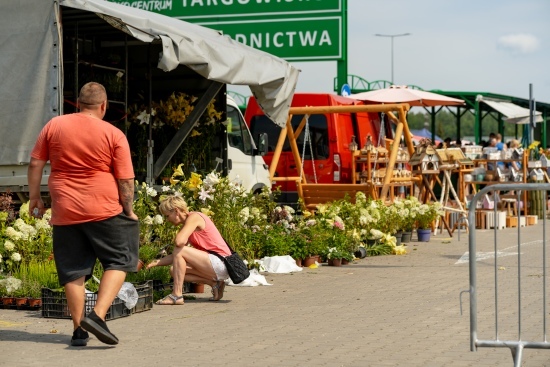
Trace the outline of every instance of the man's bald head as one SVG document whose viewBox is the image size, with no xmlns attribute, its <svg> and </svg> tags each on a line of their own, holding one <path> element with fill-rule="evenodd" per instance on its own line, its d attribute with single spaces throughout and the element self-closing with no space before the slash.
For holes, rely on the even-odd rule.
<svg viewBox="0 0 550 367">
<path fill-rule="evenodd" d="M 91 106 L 99 105 L 107 100 L 107 94 L 104 86 L 98 83 L 94 82 L 87 83 L 81 88 L 78 100 L 79 103 L 84 105 Z"/>
</svg>

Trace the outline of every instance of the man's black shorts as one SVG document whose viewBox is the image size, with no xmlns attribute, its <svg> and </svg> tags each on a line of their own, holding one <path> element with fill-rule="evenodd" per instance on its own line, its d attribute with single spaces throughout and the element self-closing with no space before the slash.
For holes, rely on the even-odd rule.
<svg viewBox="0 0 550 367">
<path fill-rule="evenodd" d="M 54 255 L 60 284 L 64 285 L 85 275 L 86 280 L 90 278 L 97 258 L 101 263 L 104 270 L 119 270 L 127 272 L 132 272 L 136 271 L 138 260 L 139 238 L 139 222 L 128 217 L 122 213 L 116 216 L 101 221 L 59 226 L 53 226 L 53 243 Z"/>
</svg>

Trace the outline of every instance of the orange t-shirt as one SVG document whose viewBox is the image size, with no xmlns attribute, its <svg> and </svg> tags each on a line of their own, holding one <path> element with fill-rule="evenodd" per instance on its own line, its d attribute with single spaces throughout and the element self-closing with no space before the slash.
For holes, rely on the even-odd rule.
<svg viewBox="0 0 550 367">
<path fill-rule="evenodd" d="M 123 211 L 119 198 L 117 179 L 132 179 L 134 175 L 128 142 L 122 131 L 105 121 L 78 113 L 53 118 L 43 128 L 31 153 L 32 158 L 51 162 L 51 173 L 48 183 L 52 200 L 52 216 L 51 223 L 55 225 L 64 225 L 103 220 L 119 214 Z"/>
</svg>

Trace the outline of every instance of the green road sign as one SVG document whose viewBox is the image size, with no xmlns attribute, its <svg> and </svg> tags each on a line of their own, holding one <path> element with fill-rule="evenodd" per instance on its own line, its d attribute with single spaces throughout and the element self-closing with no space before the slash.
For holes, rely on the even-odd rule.
<svg viewBox="0 0 550 367">
<path fill-rule="evenodd" d="M 287 60 L 334 60 L 342 57 L 342 48 L 341 21 L 339 17 L 313 18 L 264 21 L 245 21 L 204 23 L 200 24 L 217 30 L 239 42 Z"/>
<path fill-rule="evenodd" d="M 290 61 L 341 60 L 346 59 L 346 51 L 343 43 L 345 38 L 345 16 L 346 0 L 108 0 L 115 3 L 158 13 L 218 30 L 244 44 Z"/>
<path fill-rule="evenodd" d="M 309 16 L 320 15 L 324 13 L 336 13 L 342 11 L 342 0 L 109 0 L 112 2 L 163 14 L 168 16 L 175 17 L 191 22 L 193 18 L 207 19 L 222 19 L 238 17 L 285 16 L 291 14 L 301 14 Z"/>
</svg>

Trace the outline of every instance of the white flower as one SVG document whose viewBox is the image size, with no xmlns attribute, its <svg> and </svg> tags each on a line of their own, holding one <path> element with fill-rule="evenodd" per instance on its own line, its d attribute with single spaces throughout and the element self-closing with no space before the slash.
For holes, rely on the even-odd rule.
<svg viewBox="0 0 550 367">
<path fill-rule="evenodd" d="M 150 197 L 155 197 L 157 196 L 157 192 L 154 188 L 150 187 L 147 187 L 146 191 L 147 195 L 152 196 Z"/>
<path fill-rule="evenodd" d="M 293 214 L 295 213 L 295 211 L 292 207 L 288 206 L 284 205 L 286 206 L 283 206 L 283 207 L 288 213 Z"/>
<path fill-rule="evenodd" d="M 220 180 L 219 176 L 214 172 L 210 172 L 206 177 L 203 182 L 206 187 L 209 188 L 219 184 Z"/>
<path fill-rule="evenodd" d="M 42 218 L 44 220 L 48 222 L 51 220 L 51 215 L 52 217 L 51 210 L 52 209 L 47 209 L 45 213 Z"/>
<path fill-rule="evenodd" d="M 2 261 L 2 255 L 0 253 L 0 264 Z"/>
<path fill-rule="evenodd" d="M 164 221 L 162 216 L 158 214 L 153 218 L 153 223 L 157 225 L 163 224 Z"/>
<path fill-rule="evenodd" d="M 46 230 L 50 229 L 51 226 L 50 226 L 49 222 L 43 219 L 37 219 L 35 225 L 36 229 L 39 230 Z"/>
<path fill-rule="evenodd" d="M 149 124 L 150 117 L 149 113 L 148 115 L 144 109 L 137 117 L 138 118 L 136 119 L 140 121 L 140 125 L 145 124 Z"/>
<path fill-rule="evenodd" d="M 143 223 L 147 225 L 152 225 L 153 223 L 153 219 L 149 215 L 143 219 Z"/>
<path fill-rule="evenodd" d="M 242 222 L 243 224 L 247 222 L 250 216 L 250 211 L 248 207 L 245 207 L 240 211 L 239 216 L 241 220 L 241 224 Z"/>
<path fill-rule="evenodd" d="M 19 216 L 26 219 L 30 218 L 29 211 L 29 202 L 25 202 L 27 203 L 22 204 L 19 210 Z"/>
<path fill-rule="evenodd" d="M 22 234 L 22 233 L 16 230 L 12 227 L 7 227 L 5 232 L 8 237 L 12 240 L 16 241 L 21 239 L 23 235 Z"/>
<path fill-rule="evenodd" d="M 238 174 L 233 181 L 234 184 L 238 186 L 242 186 L 243 182 L 240 178 L 240 177 Z"/>
<path fill-rule="evenodd" d="M 166 192 L 171 190 L 169 186 L 162 186 L 162 192 Z"/>
<path fill-rule="evenodd" d="M 376 229 L 371 229 L 370 232 L 371 237 L 374 239 L 379 239 L 383 237 L 384 235 L 384 233 Z"/>
<path fill-rule="evenodd" d="M 22 281 L 16 278 L 10 276 L 10 277 L 3 279 L 0 280 L 0 285 L 4 286 L 5 287 L 8 294 L 10 294 L 17 290 L 21 287 L 22 283 Z"/>
<path fill-rule="evenodd" d="M 208 199 L 213 199 L 209 192 L 209 190 L 205 190 L 205 189 L 206 188 L 202 187 L 199 193 L 199 199 L 203 201 L 203 202 L 207 200 Z"/>
<path fill-rule="evenodd" d="M 12 261 L 17 262 L 21 261 L 21 255 L 19 253 L 15 252 L 13 254 L 12 252 L 11 259 Z"/>
<path fill-rule="evenodd" d="M 15 245 L 12 241 L 8 240 L 6 240 L 4 244 L 4 248 L 6 251 L 10 251 L 10 252 L 14 250 L 15 249 Z"/>
<path fill-rule="evenodd" d="M 256 207 L 254 207 L 251 209 L 251 213 L 254 218 L 259 218 L 261 214 L 260 210 Z"/>
<path fill-rule="evenodd" d="M 36 229 L 32 226 L 28 224 L 26 224 L 23 220 L 19 218 L 14 223 L 14 227 L 15 227 L 19 230 L 21 234 L 21 238 L 25 240 L 28 240 L 32 238 L 36 235 Z"/>
</svg>

